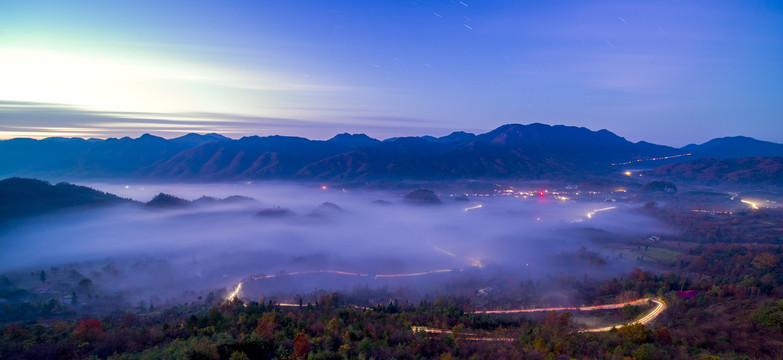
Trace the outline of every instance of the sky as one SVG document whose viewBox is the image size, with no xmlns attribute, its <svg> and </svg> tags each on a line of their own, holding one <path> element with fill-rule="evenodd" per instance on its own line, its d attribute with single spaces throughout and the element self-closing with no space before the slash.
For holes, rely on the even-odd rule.
<svg viewBox="0 0 783 360">
<path fill-rule="evenodd" d="M 742 135 L 783 143 L 783 3 L 776 1 L 389 1 L 198 1 L 22 1 L 0 0 L 0 138 L 61 136 L 103 138 L 152 134 L 169 138 L 192 132 L 217 132 L 232 138 L 253 135 L 291 135 L 325 140 L 341 132 L 364 133 L 377 138 L 427 135 L 442 136 L 454 131 L 485 132 L 507 123 L 561 124 L 609 130 L 632 141 L 642 140 L 673 146 L 700 143 L 716 137 Z"/>
</svg>

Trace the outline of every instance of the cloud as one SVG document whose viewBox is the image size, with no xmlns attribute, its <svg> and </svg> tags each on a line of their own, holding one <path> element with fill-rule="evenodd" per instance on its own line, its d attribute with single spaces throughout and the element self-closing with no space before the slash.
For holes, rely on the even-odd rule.
<svg viewBox="0 0 783 360">
<path fill-rule="evenodd" d="M 236 66 L 231 67 L 214 65 L 202 60 L 198 62 L 189 59 L 165 57 L 126 49 L 121 52 L 104 51 L 100 52 L 81 49 L 63 50 L 44 47 L 8 45 L 0 48 L 0 99 L 8 101 L 48 104 L 66 104 L 91 111 L 153 113 L 207 112 L 249 114 L 262 117 L 291 117 L 273 109 L 305 101 L 316 105 L 324 102 L 317 99 L 325 94 L 332 96 L 362 93 L 372 93 L 372 89 L 303 76 L 281 71 L 274 72 Z"/>
<path fill-rule="evenodd" d="M 100 138 L 134 136 L 149 133 L 169 138 L 190 133 L 216 132 L 234 138 L 253 135 L 293 135 L 319 139 L 328 138 L 340 132 L 359 132 L 382 138 L 398 136 L 405 134 L 447 133 L 453 130 L 432 120 L 365 115 L 336 116 L 330 120 L 308 120 L 209 112 L 161 112 L 99 111 L 83 109 L 76 106 L 62 104 L 0 100 L 0 115 L 4 120 L 0 125 L 0 138 L 28 137 L 33 138 L 58 137 L 93 137 Z M 327 109 L 315 107 L 311 111 L 322 112 Z M 333 109 L 340 114 L 344 109 Z"/>
</svg>

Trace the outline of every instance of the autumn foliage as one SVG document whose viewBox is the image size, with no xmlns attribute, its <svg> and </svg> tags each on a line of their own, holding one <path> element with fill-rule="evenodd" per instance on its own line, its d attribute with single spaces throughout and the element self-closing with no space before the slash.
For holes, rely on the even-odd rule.
<svg viewBox="0 0 783 360">
<path fill-rule="evenodd" d="M 79 339 L 85 341 L 92 341 L 97 339 L 104 334 L 104 327 L 103 323 L 99 320 L 95 319 L 88 319 L 80 321 L 74 330 L 74 336 Z"/>
</svg>

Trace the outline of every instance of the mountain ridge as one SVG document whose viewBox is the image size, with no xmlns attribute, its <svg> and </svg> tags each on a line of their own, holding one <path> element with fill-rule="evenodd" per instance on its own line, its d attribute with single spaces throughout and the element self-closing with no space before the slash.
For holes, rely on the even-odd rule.
<svg viewBox="0 0 783 360">
<path fill-rule="evenodd" d="M 459 131 L 440 137 L 425 136 L 392 138 L 381 141 L 362 134 L 341 133 L 327 140 L 311 140 L 301 137 L 276 135 L 266 136 L 248 136 L 233 140 L 219 134 L 189 134 L 168 140 L 148 133 L 134 139 L 129 137 L 102 140 L 73 138 L 15 139 L 0 141 L 0 176 L 25 176 L 72 179 L 105 179 L 126 178 L 167 181 L 227 181 L 265 179 L 288 179 L 326 181 L 369 181 L 375 179 L 457 179 L 462 178 L 567 179 L 585 176 L 603 176 L 620 171 L 627 164 L 660 165 L 710 157 L 724 159 L 734 157 L 783 155 L 783 145 L 740 136 L 714 139 L 701 145 L 691 144 L 679 149 L 644 141 L 632 142 L 605 129 L 594 131 L 584 127 L 534 123 L 528 124 L 507 124 L 480 135 Z"/>
</svg>

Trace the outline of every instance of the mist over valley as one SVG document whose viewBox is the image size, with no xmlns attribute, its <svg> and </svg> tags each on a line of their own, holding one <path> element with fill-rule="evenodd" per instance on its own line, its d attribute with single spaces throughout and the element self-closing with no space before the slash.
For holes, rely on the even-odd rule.
<svg viewBox="0 0 783 360">
<path fill-rule="evenodd" d="M 483 272 L 520 281 L 561 274 L 606 278 L 631 269 L 635 265 L 602 248 L 591 233 L 600 232 L 603 239 L 639 239 L 666 232 L 659 222 L 635 211 L 640 205 L 571 200 L 546 190 L 514 189 L 506 197 L 489 194 L 438 193 L 441 204 L 419 204 L 405 199 L 406 193 L 392 190 L 349 190 L 316 185 L 263 182 L 248 184 L 148 184 L 142 185 L 90 184 L 90 187 L 137 201 L 53 214 L 27 219 L 3 229 L 0 271 L 34 270 L 76 263 L 112 265 L 119 273 L 95 277 L 85 274 L 96 285 L 124 293 L 133 301 L 153 296 L 164 301 L 177 298 L 187 291 L 202 292 L 221 288 L 230 289 L 242 280 L 257 279 L 247 284 L 239 296 L 249 299 L 272 295 L 287 296 L 314 291 L 351 290 L 354 286 L 409 288 L 418 296 L 449 293 L 442 285 L 469 275 L 481 280 Z M 601 261 L 572 261 L 583 247 L 590 250 Z M 161 192 L 189 203 L 160 204 Z M 260 279 L 279 274 L 292 274 L 283 279 Z"/>
</svg>

